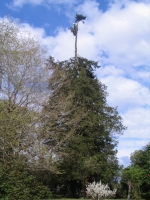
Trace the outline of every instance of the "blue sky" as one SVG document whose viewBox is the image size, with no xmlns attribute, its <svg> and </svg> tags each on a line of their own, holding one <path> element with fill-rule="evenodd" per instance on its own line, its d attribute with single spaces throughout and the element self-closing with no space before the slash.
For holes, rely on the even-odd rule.
<svg viewBox="0 0 150 200">
<path fill-rule="evenodd" d="M 72 25 L 76 13 L 82 14 L 86 16 L 85 24 L 80 23 L 79 28 L 78 55 L 100 62 L 101 68 L 96 71 L 97 77 L 107 86 L 107 90 L 109 94 L 108 99 L 108 104 L 115 107 L 118 106 L 118 110 L 123 119 L 124 123 L 128 128 L 119 139 L 118 152 L 118 156 L 120 163 L 125 165 L 129 164 L 129 158 L 131 153 L 141 148 L 150 141 L 150 4 L 149 0 L 84 0 L 25 0 L 1 0 L 0 13 L 0 18 L 3 18 L 7 15 L 20 22 L 24 30 L 38 37 L 42 44 L 46 46 L 49 54 L 59 60 L 69 59 L 74 56 L 74 37 L 68 29 Z"/>
</svg>

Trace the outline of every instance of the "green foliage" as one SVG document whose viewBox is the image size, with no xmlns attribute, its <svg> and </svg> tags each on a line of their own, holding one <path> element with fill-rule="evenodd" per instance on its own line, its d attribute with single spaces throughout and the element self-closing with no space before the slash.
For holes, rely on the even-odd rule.
<svg viewBox="0 0 150 200">
<path fill-rule="evenodd" d="M 1 97 L 0 102 L 0 194 L 0 198 L 13 200 L 14 199 L 36 199 L 49 197 L 49 190 L 39 182 L 37 180 L 33 175 L 38 173 L 33 173 L 34 171 L 38 171 L 40 175 L 45 166 L 46 170 L 49 166 L 49 161 L 45 155 L 45 152 L 48 153 L 43 147 L 41 143 L 40 120 L 41 116 L 39 112 L 36 112 L 41 104 L 41 92 L 44 91 L 46 79 L 44 75 L 45 73 L 44 63 L 45 57 L 44 58 L 45 51 L 38 41 L 26 33 L 26 37 L 24 37 L 24 33 L 18 24 L 7 18 L 2 19 L 4 20 L 0 20 L 0 80 Z M 43 159 L 44 155 L 47 159 Z M 38 98 L 40 94 L 40 99 Z"/>
<path fill-rule="evenodd" d="M 10 101 L 0 101 L 0 161 L 4 163 L 5 163 L 12 157 L 16 157 L 18 153 L 22 150 L 24 150 L 28 147 L 29 137 L 29 130 L 31 130 L 31 119 L 33 116 L 31 112 L 26 108 L 24 107 L 20 107 L 11 103 Z"/>
<path fill-rule="evenodd" d="M 81 189 L 85 191 L 85 187 L 87 181 L 100 180 L 100 179 L 106 183 L 112 181 L 117 175 L 119 168 L 115 148 L 117 144 L 116 136 L 121 133 L 125 128 L 122 124 L 122 120 L 116 109 L 107 105 L 106 98 L 107 94 L 106 90 L 106 86 L 99 82 L 94 74 L 94 70 L 99 67 L 97 62 L 91 61 L 84 58 L 78 57 L 78 65 L 74 66 L 74 58 L 64 62 L 56 63 L 50 58 L 49 67 L 52 71 L 52 75 L 50 78 L 50 86 L 53 90 L 50 96 L 48 104 L 45 107 L 44 112 L 46 112 L 46 117 L 44 122 L 44 130 L 47 137 L 47 145 L 55 151 L 54 153 L 58 161 L 58 168 L 63 173 L 57 176 L 56 180 L 59 179 L 59 184 L 63 185 L 62 189 L 70 195 L 75 196 L 75 194 L 80 193 Z"/>
<path fill-rule="evenodd" d="M 82 21 L 86 19 L 86 16 L 84 16 L 80 14 L 76 14 L 75 21 L 76 23 Z"/>
<path fill-rule="evenodd" d="M 31 123 L 34 116 L 34 112 L 29 111 L 26 107 L 20 107 L 14 104 L 9 101 L 0 101 L 0 194 L 1 194 L 0 198 L 3 199 L 19 200 L 26 199 L 38 199 L 48 197 L 50 197 L 50 193 L 48 189 L 43 185 L 37 181 L 35 177 L 28 173 L 26 169 L 29 165 L 28 161 L 28 157 L 21 153 L 22 151 L 26 152 L 29 147 L 29 144 L 32 142 L 29 134 L 32 129 Z"/>
<path fill-rule="evenodd" d="M 32 200 L 30 199 L 37 200 L 43 198 L 49 198 L 51 197 L 51 193 L 47 187 L 38 182 L 34 176 L 30 174 L 22 168 L 19 167 L 21 166 L 15 166 L 14 168 L 14 162 L 8 164 L 7 167 L 1 164 L 0 167 L 0 199 L 10 200 L 23 200 L 21 199 Z"/>
<path fill-rule="evenodd" d="M 80 21 L 84 21 L 86 17 L 77 13 L 75 19 L 75 23 L 71 30 L 75 36 L 75 58 L 62 62 L 55 62 L 53 58 L 50 58 L 47 64 L 50 70 L 51 74 L 49 81 L 50 96 L 48 101 L 41 110 L 42 103 L 41 94 L 44 95 L 46 90 L 44 86 L 46 82 L 43 58 L 44 52 L 39 43 L 32 38 L 28 37 L 24 38 L 17 25 L 10 21 L 3 21 L 0 25 L 1 54 L 0 59 L 2 61 L 1 78 L 6 85 L 1 84 L 6 99 L 0 101 L 0 199 L 37 199 L 50 197 L 51 193 L 42 183 L 52 188 L 55 194 L 66 196 L 85 196 L 86 183 L 101 180 L 105 183 L 113 184 L 117 178 L 120 167 L 116 155 L 117 138 L 125 129 L 122 123 L 122 120 L 115 108 L 108 106 L 106 99 L 107 95 L 106 86 L 99 82 L 93 71 L 98 68 L 98 63 L 81 57 L 77 57 L 77 41 L 78 25 Z"/>
<path fill-rule="evenodd" d="M 148 144 L 141 150 L 135 151 L 135 152 L 131 154 L 131 166 L 128 167 L 123 170 L 122 181 L 122 188 L 123 186 L 124 190 L 127 190 L 127 187 L 124 185 L 128 185 L 129 181 L 131 184 L 131 195 L 133 198 L 140 199 L 150 199 L 150 194 L 149 190 L 150 184 L 150 179 L 148 176 L 149 169 L 150 167 L 150 144 Z"/>
<path fill-rule="evenodd" d="M 76 35 L 77 37 L 78 29 L 78 24 L 81 20 L 84 24 L 84 19 L 85 21 L 86 17 L 80 14 L 76 14 L 75 21 L 74 25 L 72 25 L 74 26 L 69 28 L 75 37 Z"/>
<path fill-rule="evenodd" d="M 123 181 L 126 183 L 131 184 L 132 192 L 131 194 L 132 198 L 140 199 L 142 194 L 141 191 L 141 187 L 145 178 L 145 171 L 137 166 L 135 167 L 129 167 L 124 170 L 123 175 Z"/>
</svg>

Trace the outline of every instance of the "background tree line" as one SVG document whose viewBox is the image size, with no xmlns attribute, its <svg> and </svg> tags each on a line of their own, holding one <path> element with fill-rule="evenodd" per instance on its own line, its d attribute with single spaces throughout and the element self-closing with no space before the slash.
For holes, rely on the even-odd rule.
<svg viewBox="0 0 150 200">
<path fill-rule="evenodd" d="M 98 80 L 95 74 L 94 70 L 99 67 L 97 62 L 81 57 L 77 55 L 77 49 L 75 51 L 75 57 L 65 61 L 57 62 L 50 56 L 47 60 L 45 48 L 41 45 L 39 41 L 32 37 L 27 33 L 23 32 L 20 26 L 9 19 L 0 20 L 0 83 L 1 81 L 0 115 L 0 198 L 23 199 L 37 199 L 60 195 L 64 197 L 78 197 L 86 195 L 86 184 L 90 182 L 102 180 L 103 183 L 108 183 L 112 186 L 118 183 L 118 177 L 120 173 L 121 166 L 119 166 L 116 154 L 117 150 L 118 137 L 125 129 L 122 123 L 122 119 L 116 109 L 107 104 L 107 87 Z M 86 18 L 81 15 L 76 15 L 76 25 Z M 74 45 L 77 48 L 77 36 Z"/>
<path fill-rule="evenodd" d="M 123 170 L 122 175 L 121 183 L 122 189 L 122 193 L 124 193 L 124 197 L 128 196 L 128 200 L 131 199 L 143 199 L 147 200 L 150 199 L 150 190 L 149 192 L 150 184 L 150 143 L 148 143 L 148 144 L 141 149 L 142 150 L 137 150 L 132 153 L 130 158 L 131 162 L 130 166 L 127 167 Z"/>
</svg>

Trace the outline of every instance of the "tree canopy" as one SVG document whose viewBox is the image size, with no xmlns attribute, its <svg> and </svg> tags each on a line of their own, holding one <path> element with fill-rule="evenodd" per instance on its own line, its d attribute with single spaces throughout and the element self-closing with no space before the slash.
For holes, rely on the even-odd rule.
<svg viewBox="0 0 150 200">
<path fill-rule="evenodd" d="M 95 70 L 100 67 L 97 62 L 81 57 L 77 56 L 77 41 L 78 23 L 86 19 L 83 15 L 77 14 L 75 18 L 76 35 L 75 36 L 75 57 L 68 60 L 55 62 L 55 58 L 50 57 L 45 64 L 45 50 L 38 40 L 23 32 L 19 25 L 8 19 L 0 20 L 0 78 L 1 84 L 0 117 L 0 198 L 9 199 L 11 195 L 13 200 L 22 198 L 22 194 L 26 199 L 43 198 L 51 196 L 51 189 L 56 196 L 57 192 L 66 197 L 74 197 L 85 196 L 86 183 L 101 180 L 104 184 L 109 183 L 110 186 L 116 182 L 120 168 L 116 154 L 119 135 L 126 129 L 123 125 L 121 117 L 115 108 L 108 105 L 107 100 L 107 87 L 99 81 L 95 74 Z M 24 178 L 25 183 L 21 182 Z M 134 162 L 138 162 L 136 158 Z"/>
<path fill-rule="evenodd" d="M 150 193 L 148 188 L 150 187 L 150 178 L 148 175 L 150 172 L 150 144 L 148 144 L 141 149 L 142 150 L 137 150 L 132 153 L 130 158 L 131 160 L 131 166 L 128 167 L 123 170 L 122 181 L 122 185 L 124 189 L 127 193 L 127 189 L 125 185 L 129 185 L 130 182 L 131 188 L 131 197 L 139 199 L 149 199 L 150 197 Z"/>
<path fill-rule="evenodd" d="M 49 99 L 48 104 L 45 105 L 45 109 L 42 111 L 46 113 L 45 121 L 43 121 L 47 145 L 54 150 L 54 154 L 58 160 L 58 169 L 63 172 L 60 176 L 63 185 L 70 187 L 67 192 L 73 196 L 78 193 L 80 189 L 84 190 L 86 183 L 94 179 L 101 179 L 105 182 L 113 180 L 117 174 L 117 170 L 119 170 L 118 161 L 116 157 L 117 136 L 122 133 L 125 129 L 122 123 L 122 120 L 116 109 L 107 105 L 106 96 L 107 98 L 106 86 L 99 82 L 94 73 L 94 69 L 99 68 L 98 63 L 78 56 L 78 61 L 77 66 L 74 65 L 75 61 L 74 58 L 63 62 L 55 62 L 51 57 L 47 64 L 52 72 L 49 82 L 49 86 L 52 90 Z"/>
<path fill-rule="evenodd" d="M 39 183 L 36 177 L 32 176 L 33 167 L 35 171 L 39 166 L 38 158 L 40 154 L 39 152 L 44 150 L 37 145 L 40 131 L 39 120 L 39 113 L 41 105 L 45 97 L 45 85 L 46 75 L 44 79 L 42 76 L 46 72 L 46 68 L 44 67 L 45 51 L 39 41 L 32 37 L 27 33 L 23 32 L 21 28 L 18 24 L 7 18 L 0 20 L 0 98 L 1 96 L 0 103 L 0 198 L 9 199 L 37 199 L 47 197 L 49 196 L 48 188 L 41 183 Z M 36 148 L 36 155 L 32 150 Z M 38 183 L 34 185 L 35 189 L 33 186 L 33 181 Z M 42 94 L 44 98 L 38 98 Z M 37 190 L 43 191 L 43 195 Z M 22 178 L 25 182 L 23 183 Z"/>
</svg>

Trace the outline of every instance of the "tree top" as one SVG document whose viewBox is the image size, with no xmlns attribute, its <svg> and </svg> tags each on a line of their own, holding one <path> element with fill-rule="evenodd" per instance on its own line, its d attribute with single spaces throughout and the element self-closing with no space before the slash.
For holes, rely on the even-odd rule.
<svg viewBox="0 0 150 200">
<path fill-rule="evenodd" d="M 86 19 L 86 16 L 84 16 L 80 14 L 76 14 L 75 21 L 75 23 L 82 21 Z"/>
</svg>

